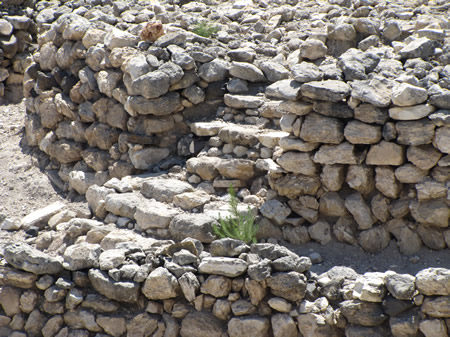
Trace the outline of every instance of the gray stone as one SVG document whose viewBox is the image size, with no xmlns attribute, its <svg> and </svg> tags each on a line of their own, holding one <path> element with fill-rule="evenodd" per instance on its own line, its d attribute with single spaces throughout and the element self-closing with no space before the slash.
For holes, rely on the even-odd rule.
<svg viewBox="0 0 450 337">
<path fill-rule="evenodd" d="M 404 150 L 402 146 L 391 142 L 382 141 L 378 144 L 372 145 L 367 155 L 366 160 L 367 165 L 387 165 L 398 166 L 403 164 L 404 160 Z"/>
<path fill-rule="evenodd" d="M 356 324 L 366 326 L 376 326 L 383 323 L 387 318 L 382 309 L 380 305 L 376 303 L 363 302 L 356 300 L 346 300 L 340 304 L 342 314 L 344 315 L 351 324 Z"/>
<path fill-rule="evenodd" d="M 425 314 L 432 317 L 439 318 L 444 318 L 449 316 L 450 312 L 450 296 L 441 296 L 437 297 L 430 297 L 425 299 L 421 307 L 421 311 Z"/>
<path fill-rule="evenodd" d="M 106 297 L 112 300 L 120 302 L 133 303 L 137 303 L 139 295 L 140 284 L 129 281 L 122 281 L 118 282 L 111 279 L 106 273 L 96 269 L 90 269 L 88 274 L 90 282 L 96 291 Z"/>
<path fill-rule="evenodd" d="M 313 63 L 307 62 L 302 62 L 299 64 L 295 65 L 292 69 L 292 74 L 295 80 L 301 83 L 304 83 L 314 81 L 318 81 L 322 80 L 324 75 L 322 71 Z"/>
<path fill-rule="evenodd" d="M 401 190 L 402 185 L 397 182 L 394 174 L 394 170 L 390 167 L 382 167 L 378 166 L 375 170 L 376 173 L 375 178 L 375 184 L 376 188 L 386 196 L 393 199 L 397 198 Z"/>
<path fill-rule="evenodd" d="M 132 89 L 134 94 L 140 95 L 148 99 L 151 99 L 159 97 L 167 93 L 169 89 L 170 83 L 169 76 L 165 72 L 159 71 L 153 71 L 145 74 L 136 78 L 132 83 Z"/>
<path fill-rule="evenodd" d="M 304 298 L 306 290 L 306 278 L 302 274 L 295 272 L 291 272 L 287 273 L 276 273 L 269 277 L 266 281 L 268 286 L 271 290 L 272 294 L 283 298 L 290 301 L 296 302 L 301 300 Z"/>
<path fill-rule="evenodd" d="M 353 189 L 365 195 L 366 195 L 373 191 L 375 184 L 374 179 L 373 168 L 365 165 L 350 165 L 347 170 L 346 181 L 349 186 Z"/>
<path fill-rule="evenodd" d="M 428 144 L 432 142 L 435 133 L 434 131 L 435 127 L 433 123 L 427 119 L 423 119 L 418 121 L 405 121 L 396 123 L 396 127 L 398 134 L 397 142 L 400 144 L 411 145 L 415 146 L 420 145 Z"/>
<path fill-rule="evenodd" d="M 181 324 L 180 337 L 221 337 L 225 331 L 224 327 L 222 322 L 210 313 L 200 312 L 195 311 L 188 314 L 183 320 Z"/>
<path fill-rule="evenodd" d="M 448 223 L 449 215 L 450 211 L 444 199 L 434 199 L 436 200 L 414 201 L 410 204 L 410 210 L 413 217 L 417 222 L 422 223 L 428 225 L 439 227 L 448 227 L 449 221 Z"/>
<path fill-rule="evenodd" d="M 218 275 L 222 275 L 228 277 L 236 277 L 242 275 L 247 269 L 247 263 L 243 260 L 235 258 L 223 257 L 209 257 L 203 259 L 200 264 L 198 268 L 199 272 L 204 273 Z"/>
<path fill-rule="evenodd" d="M 268 318 L 252 316 L 248 316 L 244 317 L 235 317 L 231 319 L 228 323 L 228 333 L 230 337 L 238 337 L 242 336 L 255 337 L 268 337 L 270 328 L 270 322 Z"/>
<path fill-rule="evenodd" d="M 344 171 L 344 167 L 341 165 L 327 165 L 327 164 L 322 167 L 322 171 L 320 177 L 321 181 L 325 188 L 331 191 L 339 191 L 341 188 L 345 180 Z"/>
<path fill-rule="evenodd" d="M 303 84 L 301 87 L 301 94 L 306 97 L 318 100 L 321 100 L 333 102 L 338 102 L 346 98 L 350 94 L 351 90 L 350 86 L 344 82 L 335 80 L 327 80 L 323 81 L 315 81 Z"/>
<path fill-rule="evenodd" d="M 361 247 L 366 251 L 370 253 L 375 253 L 380 252 L 385 249 L 389 245 L 390 241 L 390 237 L 389 232 L 387 232 L 385 228 L 380 226 L 365 230 L 361 232 L 358 238 L 358 242 Z"/>
<path fill-rule="evenodd" d="M 106 35 L 104 39 L 105 44 L 108 49 L 113 50 L 114 48 L 133 47 L 138 43 L 139 37 L 133 35 L 125 31 L 120 30 L 116 28 L 112 28 Z"/>
<path fill-rule="evenodd" d="M 303 57 L 311 60 L 315 60 L 325 56 L 328 50 L 327 46 L 321 41 L 316 39 L 307 39 L 307 40 L 303 42 L 300 46 L 300 55 Z"/>
<path fill-rule="evenodd" d="M 258 64 L 258 66 L 262 71 L 269 82 L 276 82 L 281 80 L 286 79 L 289 77 L 289 71 L 281 64 L 276 62 L 270 61 L 263 61 Z"/>
<path fill-rule="evenodd" d="M 435 135 L 433 142 L 433 145 L 442 152 L 445 153 L 449 154 L 450 152 L 450 144 L 449 146 L 450 140 L 450 127 L 441 127 L 436 130 Z"/>
<path fill-rule="evenodd" d="M 397 180 L 401 183 L 413 183 L 411 184 L 417 183 L 423 180 L 428 174 L 428 170 L 424 170 L 412 164 L 407 163 L 395 169 L 395 176 Z"/>
<path fill-rule="evenodd" d="M 330 117 L 343 118 L 352 118 L 354 115 L 353 109 L 346 105 L 348 104 L 323 101 L 314 101 L 313 108 L 314 111 L 326 116 Z"/>
<path fill-rule="evenodd" d="M 367 79 L 367 75 L 374 70 L 380 61 L 380 57 L 374 53 L 368 52 L 363 52 L 360 50 L 354 48 L 350 48 L 339 57 L 337 65 L 343 70 L 345 77 L 346 81 L 357 80 L 363 80 Z"/>
<path fill-rule="evenodd" d="M 353 215 L 360 229 L 367 229 L 371 228 L 376 221 L 372 214 L 370 209 L 360 193 L 354 193 L 346 197 L 345 206 L 349 212 Z"/>
<path fill-rule="evenodd" d="M 292 151 L 284 152 L 282 156 L 277 159 L 277 163 L 284 169 L 289 172 L 298 173 L 310 176 L 316 175 L 317 171 L 317 167 L 315 163 L 311 159 L 311 154 L 307 153 Z"/>
<path fill-rule="evenodd" d="M 434 54 L 434 45 L 433 41 L 425 37 L 421 37 L 410 42 L 403 48 L 399 52 L 400 57 L 403 59 L 407 59 L 420 58 L 425 59 Z"/>
<path fill-rule="evenodd" d="M 216 240 L 211 243 L 210 250 L 211 255 L 216 256 L 222 256 L 231 257 L 238 256 L 243 253 L 249 250 L 249 247 L 242 241 L 230 238 L 225 238 Z"/>
<path fill-rule="evenodd" d="M 216 168 L 217 163 L 222 159 L 215 157 L 208 157 L 196 157 L 188 159 L 186 163 L 187 171 L 198 175 L 204 180 L 210 181 L 216 178 L 219 174 Z"/>
<path fill-rule="evenodd" d="M 200 289 L 201 293 L 211 295 L 217 298 L 224 297 L 228 296 L 231 291 L 232 283 L 231 279 L 223 276 L 214 275 L 210 275 L 202 284 Z"/>
<path fill-rule="evenodd" d="M 296 81 L 288 79 L 284 79 L 276 82 L 268 86 L 265 93 L 267 97 L 278 99 L 289 100 L 297 100 L 300 95 L 300 90 L 301 84 Z"/>
<path fill-rule="evenodd" d="M 259 68 L 254 65 L 250 63 L 242 62 L 237 62 L 233 61 L 229 70 L 230 75 L 238 78 L 252 82 L 263 82 L 267 81 L 263 73 Z"/>
<path fill-rule="evenodd" d="M 118 194 L 114 193 L 112 194 L 108 194 L 105 199 L 105 208 L 107 211 L 119 216 L 127 217 L 133 220 L 135 211 L 136 211 L 136 207 L 140 204 L 141 200 L 136 194 L 132 193 L 124 193 Z"/>
<path fill-rule="evenodd" d="M 205 215 L 193 214 L 179 214 L 173 218 L 169 226 L 169 230 L 174 239 L 178 240 L 182 240 L 189 237 L 194 238 L 204 243 L 209 243 L 213 241 L 214 237 L 212 233 L 212 225 L 217 223 L 214 219 L 210 217 Z"/>
<path fill-rule="evenodd" d="M 327 192 L 321 196 L 320 201 L 319 212 L 327 216 L 343 216 L 347 214 L 346 208 L 345 207 L 344 200 L 340 197 L 338 193 L 334 192 Z"/>
<path fill-rule="evenodd" d="M 378 126 L 374 126 L 370 125 L 357 121 L 350 121 L 346 126 L 344 130 L 344 136 L 350 143 L 355 144 L 373 144 L 378 143 L 381 139 L 381 128 Z"/>
<path fill-rule="evenodd" d="M 328 223 L 328 222 L 321 220 L 308 227 L 308 232 L 311 238 L 312 239 L 318 242 L 322 245 L 325 245 L 332 240 L 331 233 L 331 227 Z"/>
<path fill-rule="evenodd" d="M 388 112 L 384 109 L 378 107 L 374 105 L 365 103 L 361 104 L 354 109 L 354 118 L 366 123 L 384 124 L 388 121 L 389 117 Z"/>
<path fill-rule="evenodd" d="M 436 150 L 433 146 L 429 145 L 421 145 L 419 146 L 409 146 L 407 150 L 407 156 L 408 160 L 416 166 L 423 170 L 427 170 L 431 168 L 437 164 L 442 155 L 439 151 Z"/>
<path fill-rule="evenodd" d="M 442 182 L 438 182 L 434 180 L 427 178 L 429 179 L 425 179 L 416 185 L 417 197 L 419 201 L 431 199 L 437 199 L 446 197 L 448 192 L 448 187 Z"/>
<path fill-rule="evenodd" d="M 290 315 L 286 314 L 274 314 L 271 318 L 271 324 L 274 337 L 297 337 L 297 327 L 294 320 Z M 269 300 L 269 306 L 271 300 Z"/>
<path fill-rule="evenodd" d="M 225 94 L 224 99 L 225 104 L 230 107 L 238 109 L 255 109 L 261 106 L 264 102 L 264 101 L 261 97 L 255 96 L 237 95 Z"/>
<path fill-rule="evenodd" d="M 219 173 L 223 176 L 227 178 L 243 180 L 248 180 L 254 177 L 255 173 L 255 165 L 253 161 L 245 159 L 224 159 L 217 163 L 216 167 Z"/>
<path fill-rule="evenodd" d="M 55 258 L 32 247 L 25 243 L 13 243 L 6 246 L 3 251 L 3 256 L 5 260 L 15 268 L 36 274 L 58 274 L 63 268 L 61 259 Z"/>
<path fill-rule="evenodd" d="M 172 298 L 178 296 L 180 288 L 177 279 L 166 269 L 162 267 L 158 267 L 158 268 L 151 272 L 146 279 L 142 287 L 142 292 L 148 299 L 153 300 L 160 300 Z"/>
<path fill-rule="evenodd" d="M 278 106 L 277 104 L 277 109 L 281 109 L 287 113 L 291 113 L 297 115 L 297 116 L 301 116 L 309 114 L 313 109 L 313 105 L 310 103 L 302 101 L 294 101 L 288 100 L 290 101 L 282 101 Z"/>
<path fill-rule="evenodd" d="M 129 96 L 125 104 L 125 110 L 132 116 L 136 116 L 140 114 L 146 115 L 149 114 L 157 116 L 163 116 L 168 115 L 180 109 L 181 107 L 181 103 L 179 94 L 174 92 L 170 92 L 164 96 L 157 98 L 149 100 L 141 96 Z"/>
<path fill-rule="evenodd" d="M 186 192 L 193 192 L 194 188 L 188 183 L 180 180 L 174 179 L 149 179 L 144 181 L 141 188 L 141 192 L 143 196 L 149 199 L 154 199 L 158 201 L 168 203 L 172 202 L 174 196 Z"/>
<path fill-rule="evenodd" d="M 343 125 L 339 120 L 310 113 L 305 119 L 302 125 L 300 136 L 304 141 L 315 143 L 321 143 L 340 144 L 344 138 L 343 131 Z"/>
<path fill-rule="evenodd" d="M 414 295 L 415 289 L 415 277 L 408 274 L 389 274 L 386 278 L 386 286 L 388 291 L 396 298 L 402 300 L 411 300 Z"/>
<path fill-rule="evenodd" d="M 394 317 L 390 317 L 389 322 L 390 328 L 394 336 L 412 336 L 418 333 L 419 327 L 419 317 L 417 311 L 413 311 L 411 310 Z"/>
<path fill-rule="evenodd" d="M 200 66 L 198 70 L 198 74 L 201 78 L 207 82 L 214 82 L 224 80 L 228 74 L 230 68 L 230 64 L 226 61 L 219 59 L 215 59 L 212 61 L 204 64 Z"/>
<path fill-rule="evenodd" d="M 191 302 L 195 300 L 196 295 L 196 291 L 200 288 L 200 284 L 196 276 L 191 272 L 187 272 L 182 275 L 178 280 L 178 282 L 180 286 L 181 291 L 183 292 L 184 296 L 188 302 Z"/>
<path fill-rule="evenodd" d="M 299 196 L 306 194 L 311 195 L 315 195 L 319 189 L 321 184 L 318 177 L 312 177 L 301 175 L 288 174 L 277 179 L 273 179 L 270 183 L 272 188 L 277 191 L 279 195 L 289 197 L 290 199 L 294 199 Z"/>
<path fill-rule="evenodd" d="M 426 101 L 428 97 L 427 90 L 423 88 L 412 85 L 408 83 L 403 83 L 394 88 L 392 95 L 392 100 L 393 104 L 403 107 L 415 106 L 422 103 Z M 413 113 L 411 113 L 411 119 L 419 119 L 426 116 L 433 111 L 430 111 L 430 106 L 423 106 L 419 109 L 417 106 L 415 111 L 421 114 L 425 114 L 424 116 L 420 117 Z M 390 114 L 391 118 L 398 119 L 408 120 L 409 114 L 405 114 L 399 113 L 403 110 L 392 110 L 392 114 L 390 109 Z M 409 110 L 404 110 L 405 112 Z"/>
<path fill-rule="evenodd" d="M 371 104 L 377 107 L 386 107 L 390 105 L 391 101 L 391 90 L 390 85 L 386 79 L 382 78 L 375 77 L 370 80 L 356 80 L 351 83 L 351 96 L 355 99 L 357 99 L 363 102 Z"/>
<path fill-rule="evenodd" d="M 333 336 L 338 334 L 334 327 L 327 322 L 322 315 L 313 313 L 309 313 L 305 314 L 302 314 L 297 317 L 297 322 L 299 329 L 303 336 L 314 337 L 312 336 L 322 337 L 329 336 Z"/>
<path fill-rule="evenodd" d="M 84 243 L 77 244 L 70 246 L 65 250 L 64 255 L 64 263 L 63 265 L 65 269 L 73 271 L 82 269 L 86 269 L 94 267 L 98 267 L 98 260 L 101 252 L 101 248 L 99 244 L 92 244 L 84 242 Z"/>
<path fill-rule="evenodd" d="M 347 142 L 343 142 L 338 145 L 322 145 L 313 157 L 313 161 L 320 164 L 330 165 L 337 164 L 349 164 L 351 165 L 360 163 L 361 159 L 357 157 L 355 153 L 355 149 L 354 145 Z"/>
<path fill-rule="evenodd" d="M 443 320 L 437 319 L 426 319 L 428 320 L 424 320 L 419 323 L 419 328 L 422 333 L 427 337 L 446 337 L 447 335 L 448 329 L 445 324 Z"/>
<path fill-rule="evenodd" d="M 221 140 L 225 143 L 237 145 L 250 146 L 255 146 L 258 142 L 257 134 L 259 131 L 259 129 L 254 127 L 247 126 L 229 125 L 231 126 L 223 127 L 219 132 L 219 136 Z"/>
</svg>

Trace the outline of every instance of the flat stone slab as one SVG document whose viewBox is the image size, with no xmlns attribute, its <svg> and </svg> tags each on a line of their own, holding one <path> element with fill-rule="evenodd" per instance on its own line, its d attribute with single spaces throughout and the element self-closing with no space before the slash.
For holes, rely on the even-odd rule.
<svg viewBox="0 0 450 337">
<path fill-rule="evenodd" d="M 198 270 L 202 273 L 209 274 L 220 275 L 228 277 L 236 277 L 241 275 L 246 272 L 247 268 L 247 264 L 244 260 L 236 258 L 222 257 L 209 257 L 203 259 L 199 266 Z"/>
<path fill-rule="evenodd" d="M 51 256 L 43 252 L 24 243 L 13 243 L 5 247 L 3 254 L 5 260 L 15 268 L 36 274 L 57 274 L 63 270 L 62 260 Z"/>
<path fill-rule="evenodd" d="M 190 124 L 191 132 L 198 136 L 213 136 L 218 135 L 219 132 L 222 128 L 227 126 L 229 124 L 219 121 L 215 121 L 211 122 L 198 122 Z"/>
<path fill-rule="evenodd" d="M 61 202 L 56 202 L 33 212 L 24 217 L 21 222 L 21 227 L 25 230 L 33 226 L 37 226 L 41 228 L 45 227 L 45 226 L 50 218 L 57 213 L 63 210 L 67 206 Z"/>
</svg>

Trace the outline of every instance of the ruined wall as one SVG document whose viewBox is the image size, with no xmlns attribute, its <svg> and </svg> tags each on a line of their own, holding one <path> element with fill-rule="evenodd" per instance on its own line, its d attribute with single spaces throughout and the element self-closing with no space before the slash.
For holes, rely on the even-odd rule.
<svg viewBox="0 0 450 337">
<path fill-rule="evenodd" d="M 157 336 L 174 337 L 231 336 L 287 337 L 306 336 L 322 337 L 339 336 L 447 336 L 450 326 L 449 297 L 450 271 L 443 268 L 424 269 L 414 276 L 390 271 L 359 274 L 347 267 L 335 267 L 320 275 L 308 272 L 312 261 L 307 257 L 299 257 L 283 247 L 271 244 L 255 244 L 249 247 L 241 242 L 229 239 L 213 241 L 207 253 L 199 241 L 191 239 L 178 243 L 148 239 L 110 228 L 94 220 L 74 219 L 64 224 L 65 242 L 68 246 L 62 258 L 56 258 L 26 244 L 10 244 L 2 253 L 7 264 L 0 267 L 0 336 L 18 337 L 27 336 L 61 337 L 70 336 Z M 74 243 L 84 236 L 85 240 Z"/>
<path fill-rule="evenodd" d="M 274 49 L 240 48 L 237 44 L 227 51 L 224 37 L 205 38 L 175 26 L 166 25 L 167 33 L 154 42 L 142 41 L 138 34 L 155 13 L 146 9 L 134 18 L 134 25 L 124 22 L 126 6 L 115 4 L 106 9 L 61 6 L 50 15 L 37 14 L 39 48 L 25 74 L 24 83 L 27 111 L 26 130 L 28 143 L 41 149 L 52 161 L 43 161 L 54 183 L 64 190 L 72 189 L 83 195 L 92 184 L 102 185 L 110 179 L 151 171 L 162 171 L 187 160 L 188 180 L 195 186 L 202 182 L 212 185 L 210 193 L 221 192 L 231 183 L 240 188 L 249 188 L 240 196 L 259 207 L 262 215 L 260 238 L 273 238 L 299 244 L 312 240 L 325 244 L 333 239 L 359 245 L 369 252 L 382 251 L 394 237 L 402 253 L 413 255 L 424 244 L 433 249 L 444 249 L 449 245 L 450 235 L 448 228 L 449 135 L 448 118 L 449 98 L 447 61 L 442 49 L 446 36 L 444 30 L 429 31 L 420 21 L 413 30 L 398 31 L 386 24 L 382 33 L 363 19 L 357 19 L 304 39 L 291 52 L 280 45 L 280 56 Z M 168 14 L 159 8 L 156 19 Z M 198 4 L 184 9 L 195 12 Z M 201 123 L 215 118 L 221 119 L 212 123 Z M 196 208 L 201 211 L 208 199 Z"/>
</svg>

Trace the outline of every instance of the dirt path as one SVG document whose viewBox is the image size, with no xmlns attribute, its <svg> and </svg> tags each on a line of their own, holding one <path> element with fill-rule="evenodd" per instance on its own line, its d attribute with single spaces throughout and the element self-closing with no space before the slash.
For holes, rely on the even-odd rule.
<svg viewBox="0 0 450 337">
<path fill-rule="evenodd" d="M 24 128 L 23 124 L 25 113 L 25 107 L 23 103 L 18 104 L 6 104 L 0 105 L 0 214 L 3 214 L 12 219 L 19 219 L 33 211 L 58 200 L 65 200 L 58 193 L 52 185 L 48 178 L 40 169 L 33 165 L 33 158 L 30 153 L 30 148 L 26 146 L 24 139 Z"/>
</svg>

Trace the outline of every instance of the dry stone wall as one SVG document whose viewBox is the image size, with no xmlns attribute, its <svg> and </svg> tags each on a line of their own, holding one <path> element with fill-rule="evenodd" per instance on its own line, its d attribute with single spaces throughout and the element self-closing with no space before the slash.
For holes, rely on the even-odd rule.
<svg viewBox="0 0 450 337">
<path fill-rule="evenodd" d="M 300 3 L 274 6 L 273 20 L 263 31 L 268 33 L 267 37 L 251 35 L 253 41 L 242 46 L 232 42 L 233 24 L 213 38 L 205 38 L 191 32 L 185 21 L 173 25 L 179 12 L 191 18 L 206 9 L 204 3 L 191 3 L 181 6 L 136 6 L 143 12 L 134 12 L 130 4 L 116 3 L 86 7 L 75 1 L 50 8 L 36 15 L 38 49 L 24 75 L 24 91 L 28 113 L 26 122 L 27 140 L 30 145 L 39 147 L 51 160 L 46 167 L 57 186 L 84 194 L 91 185 L 102 185 L 111 179 L 152 171 L 160 171 L 186 164 L 188 181 L 194 186 L 204 186 L 209 194 L 222 193 L 232 182 L 244 201 L 258 207 L 262 217 L 259 239 L 273 238 L 299 244 L 312 240 L 325 244 L 333 239 L 360 246 L 368 252 L 382 251 L 394 237 L 402 254 L 414 255 L 423 245 L 438 250 L 447 248 L 450 242 L 448 197 L 450 140 L 448 118 L 450 105 L 448 50 L 448 20 L 438 15 L 431 21 L 419 16 L 410 24 L 384 19 L 379 27 L 364 14 L 352 14 L 344 20 L 321 19 L 328 26 L 311 27 L 296 34 L 289 26 L 297 23 L 302 12 Z M 140 33 L 148 22 L 154 19 L 173 23 L 164 25 L 166 33 L 154 42 L 140 40 Z M 240 16 L 223 16 L 256 35 L 258 24 L 242 19 L 247 7 L 231 4 L 222 8 L 236 10 Z M 211 199 L 201 198 L 194 203 L 177 202 L 177 206 L 189 211 L 202 211 Z M 375 6 L 374 12 L 383 10 Z"/>
<path fill-rule="evenodd" d="M 248 245 L 236 240 L 226 239 L 213 241 L 206 252 L 200 240 L 186 239 L 177 243 L 146 238 L 128 231 L 123 232 L 91 219 L 74 218 L 68 222 L 59 224 L 58 233 L 67 247 L 62 257 L 55 257 L 25 243 L 13 243 L 3 248 L 4 262 L 0 269 L 0 336 L 18 337 L 31 336 L 57 337 L 76 336 L 149 336 L 182 337 L 221 336 L 239 337 L 243 335 L 269 337 L 324 336 L 433 336 L 446 337 L 450 327 L 450 270 L 442 268 L 427 268 L 413 276 L 390 271 L 359 274 L 347 267 L 335 267 L 320 275 L 309 272 L 311 261 L 308 257 L 300 257 L 283 247 L 267 243 Z M 57 239 L 48 245 L 49 253 L 58 248 Z M 41 248 L 44 243 L 41 239 L 37 246 Z"/>
<path fill-rule="evenodd" d="M 450 106 L 448 18 L 441 15 L 449 6 L 438 1 L 435 7 L 412 7 L 407 3 L 330 0 L 328 4 L 293 1 L 209 1 L 154 4 L 138 1 L 76 1 L 33 2 L 28 13 L 37 28 L 35 53 L 23 60 L 23 92 L 27 109 L 26 141 L 36 148 L 38 162 L 61 190 L 85 195 L 88 207 L 76 210 L 56 203 L 25 217 L 20 224 L 1 220 L 0 230 L 23 231 L 27 240 L 0 245 L 0 336 L 98 336 L 230 336 L 325 336 L 447 336 L 450 329 L 450 270 L 443 268 L 426 268 L 413 276 L 390 271 L 359 274 L 347 267 L 335 267 L 320 275 L 311 272 L 311 257 L 298 256 L 276 242 L 298 244 L 313 240 L 325 245 L 335 239 L 374 252 L 383 250 L 393 238 L 403 254 L 414 255 L 423 245 L 436 250 L 450 247 L 448 193 L 450 128 L 448 118 Z M 224 191 L 231 183 L 238 191 L 242 211 L 251 210 L 257 217 L 259 243 L 249 245 L 233 239 L 215 240 L 210 227 L 229 211 Z M 223 29 L 210 39 L 191 32 L 200 16 L 219 24 Z M 153 42 L 140 39 L 151 35 L 151 21 L 161 21 L 166 33 Z M 12 25 L 10 16 L 0 20 L 1 44 L 14 38 L 3 28 Z M 9 60 L 2 63 L 10 78 L 16 71 Z"/>
</svg>

